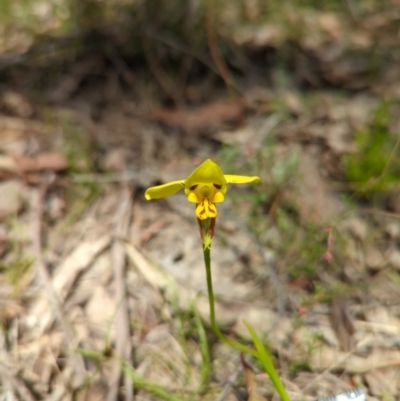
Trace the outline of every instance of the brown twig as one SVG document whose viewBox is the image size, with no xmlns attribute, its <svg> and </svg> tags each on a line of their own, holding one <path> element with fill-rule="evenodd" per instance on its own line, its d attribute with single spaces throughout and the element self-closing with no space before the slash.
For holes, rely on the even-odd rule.
<svg viewBox="0 0 400 401">
<path fill-rule="evenodd" d="M 90 182 L 103 183 L 107 183 L 122 182 L 138 180 L 141 174 L 136 171 L 124 171 L 122 172 L 110 173 L 100 174 L 93 173 L 85 174 L 74 174 L 71 178 L 73 182 L 78 183 L 86 183 Z"/>
<path fill-rule="evenodd" d="M 118 309 L 115 322 L 117 335 L 116 342 L 116 354 L 128 363 L 130 362 L 132 348 L 130 338 L 128 305 L 127 304 L 125 282 L 125 253 L 124 248 L 120 241 L 121 238 L 126 238 L 128 235 L 129 226 L 131 218 L 132 202 L 131 190 L 129 186 L 125 185 L 122 192 L 120 204 L 115 214 L 115 225 L 114 227 L 115 239 L 111 249 L 112 264 L 114 268 L 116 303 Z M 116 360 L 113 370 L 110 389 L 107 397 L 107 401 L 114 401 L 117 399 L 121 369 L 121 362 Z M 133 401 L 133 384 L 130 376 L 125 375 L 124 379 L 125 393 L 125 399 L 128 401 Z"/>
<path fill-rule="evenodd" d="M 10 359 L 12 358 L 9 351 L 7 348 L 6 342 L 5 333 L 1 332 L 0 335 L 0 379 L 2 394 L 8 394 L 10 400 L 18 398 L 14 395 L 18 394 L 25 400 L 30 401 L 34 401 L 34 399 L 30 392 L 27 388 L 23 380 L 17 376 L 17 368 Z"/>
<path fill-rule="evenodd" d="M 110 60 L 119 76 L 129 85 L 132 91 L 135 86 L 135 78 L 131 70 L 119 53 L 116 47 L 110 42 L 106 46 L 105 51 L 106 49 L 106 54 L 109 59 Z"/>
<path fill-rule="evenodd" d="M 148 63 L 150 69 L 155 78 L 158 82 L 161 87 L 170 98 L 173 99 L 176 104 L 182 104 L 181 100 L 175 90 L 174 85 L 172 81 L 169 77 L 162 69 L 158 60 L 156 60 L 152 51 L 149 41 L 147 37 L 143 37 L 142 46 L 143 44 L 144 55 Z"/>
<path fill-rule="evenodd" d="M 66 317 L 61 304 L 56 294 L 52 285 L 51 279 L 44 261 L 42 253 L 42 237 L 41 233 L 42 229 L 43 207 L 45 195 L 49 184 L 45 184 L 40 187 L 32 189 L 31 203 L 33 218 L 33 251 L 35 255 L 36 272 L 36 276 L 46 292 L 51 304 L 54 309 L 55 314 L 65 334 L 70 350 L 73 350 L 78 345 L 72 328 Z M 82 385 L 85 379 L 85 369 L 82 356 L 75 354 L 71 354 L 71 359 L 74 365 L 76 384 L 78 386 Z"/>
<path fill-rule="evenodd" d="M 233 386 L 237 381 L 239 377 L 243 371 L 243 369 L 241 365 L 239 365 L 235 372 L 229 377 L 227 382 L 221 392 L 215 400 L 216 401 L 224 401 L 225 399 L 229 394 Z"/>
<path fill-rule="evenodd" d="M 206 67 L 210 69 L 211 71 L 217 75 L 220 75 L 219 72 L 212 63 L 207 56 L 207 58 L 200 55 L 193 51 L 193 47 L 187 47 L 177 41 L 163 32 L 163 34 L 158 34 L 150 29 L 146 31 L 145 35 L 159 42 L 164 44 L 169 47 L 195 59 Z"/>
<path fill-rule="evenodd" d="M 240 356 L 244 374 L 248 389 L 248 401 L 268 401 L 268 400 L 257 393 L 257 386 L 256 382 L 254 378 L 254 374 L 248 363 L 245 360 L 243 352 L 242 354 L 241 352 Z"/>
<path fill-rule="evenodd" d="M 213 0 L 208 0 L 206 15 L 206 27 L 207 41 L 210 52 L 213 60 L 228 90 L 231 92 L 233 88 L 236 89 L 232 76 L 225 62 L 220 53 L 217 43 L 215 28 L 214 19 L 214 15 L 215 11 L 213 7 Z"/>
<path fill-rule="evenodd" d="M 24 381 L 15 374 L 15 372 L 10 371 L 9 367 L 7 367 L 0 365 L 0 374 L 1 378 L 7 380 L 7 384 L 8 390 L 13 390 L 13 394 L 19 394 L 23 400 L 30 401 L 35 401 L 35 399 L 26 385 Z M 10 399 L 14 399 L 12 396 Z"/>
<path fill-rule="evenodd" d="M 302 388 L 302 389 L 303 394 L 307 389 L 311 388 L 313 384 L 321 380 L 328 373 L 344 363 L 350 356 L 354 354 L 363 342 L 365 335 L 364 338 L 359 341 L 354 347 L 341 358 L 334 362 L 328 367 L 318 375 L 316 376 L 311 380 Z M 366 373 L 364 372 L 358 372 L 361 373 Z"/>
</svg>

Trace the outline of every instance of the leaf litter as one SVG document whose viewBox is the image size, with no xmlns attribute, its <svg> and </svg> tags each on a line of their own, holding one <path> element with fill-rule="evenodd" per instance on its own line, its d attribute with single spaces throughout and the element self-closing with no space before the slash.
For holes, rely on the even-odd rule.
<svg viewBox="0 0 400 401">
<path fill-rule="evenodd" d="M 0 99 L 0 217 L 1 221 L 0 314 L 1 391 L 14 399 L 34 400 L 107 399 L 157 399 L 156 387 L 183 398 L 195 393 L 199 399 L 271 399 L 273 391 L 268 379 L 253 360 L 239 361 L 239 356 L 215 341 L 208 327 L 208 304 L 200 241 L 190 205 L 177 196 L 157 204 L 142 200 L 143 189 L 158 182 L 184 177 L 199 161 L 212 155 L 233 171 L 241 164 L 257 170 L 265 184 L 251 193 L 255 200 L 249 200 L 240 189 L 226 208 L 220 208 L 213 259 L 218 321 L 226 334 L 249 339 L 242 321 L 247 319 L 272 349 L 280 374 L 293 400 L 320 398 L 363 385 L 373 401 L 387 394 L 395 399 L 400 393 L 400 313 L 399 251 L 400 227 L 398 216 L 387 211 L 387 198 L 371 193 L 362 203 L 346 204 L 347 189 L 336 189 L 344 181 L 341 157 L 357 152 L 354 133 L 370 127 L 371 115 L 377 110 L 382 92 L 394 103 L 394 115 L 398 115 L 397 69 L 387 69 L 381 82 L 370 81 L 368 55 L 373 35 L 386 49 L 394 46 L 382 30 L 390 29 L 393 19 L 382 12 L 365 17 L 364 26 L 345 41 L 346 22 L 331 13 L 306 13 L 297 15 L 287 9 L 287 17 L 307 25 L 308 33 L 297 41 L 303 53 L 296 55 L 298 61 L 292 72 L 295 81 L 314 88 L 305 100 L 301 91 L 267 92 L 258 100 L 253 89 L 242 94 L 246 101 L 228 99 L 215 91 L 215 97 L 199 107 L 168 109 L 142 88 L 143 105 L 131 102 L 111 77 L 103 92 L 112 100 L 102 110 L 90 87 L 81 89 L 91 63 L 83 63 L 65 74 L 53 93 L 52 106 L 32 104 L 28 96 L 10 87 Z M 238 32 L 232 39 L 247 49 L 279 48 L 287 41 L 285 26 L 272 25 Z M 205 326 L 214 371 L 203 393 L 201 373 L 202 357 L 191 311 L 195 304 Z M 87 172 L 84 152 L 75 161 L 66 149 L 86 135 L 89 139 L 88 152 L 97 169 Z M 85 199 L 79 214 L 69 215 L 74 202 L 72 191 Z M 358 93 L 340 96 L 322 83 L 343 86 Z M 120 375 L 130 368 L 155 385 L 151 390 L 133 375 Z M 299 155 L 295 169 L 284 167 L 290 153 Z M 281 96 L 285 115 L 275 111 L 274 98 Z M 51 213 L 50 199 L 66 204 Z M 310 258 L 310 241 L 320 247 Z M 259 217 L 255 224 L 249 217 L 252 213 Z M 256 19 L 257 7 L 249 13 Z M 44 109 L 53 116 L 46 120 Z"/>
</svg>

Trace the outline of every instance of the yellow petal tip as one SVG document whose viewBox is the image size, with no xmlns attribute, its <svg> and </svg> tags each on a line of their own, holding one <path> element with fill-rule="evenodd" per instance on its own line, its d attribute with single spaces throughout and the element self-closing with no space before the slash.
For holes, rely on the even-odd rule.
<svg viewBox="0 0 400 401">
<path fill-rule="evenodd" d="M 169 182 L 164 184 L 149 188 L 145 191 L 145 196 L 146 200 L 160 199 L 163 198 L 168 197 L 175 194 L 176 193 L 184 187 L 184 180 L 178 180 L 180 181 L 175 181 Z"/>
<path fill-rule="evenodd" d="M 238 184 L 255 183 L 259 183 L 260 181 L 260 177 L 256 176 L 248 176 L 230 175 L 225 175 L 226 180 L 228 184 Z"/>
</svg>

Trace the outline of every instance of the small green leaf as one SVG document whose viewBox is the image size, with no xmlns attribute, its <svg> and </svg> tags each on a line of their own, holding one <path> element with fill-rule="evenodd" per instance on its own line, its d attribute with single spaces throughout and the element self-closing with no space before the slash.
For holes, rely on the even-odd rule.
<svg viewBox="0 0 400 401">
<path fill-rule="evenodd" d="M 278 374 L 275 369 L 271 358 L 268 352 L 252 326 L 248 322 L 244 321 L 244 323 L 249 331 L 252 338 L 255 346 L 257 350 L 257 356 L 263 366 L 264 370 L 269 376 L 274 385 L 275 388 L 283 401 L 291 401 L 282 383 Z"/>
</svg>

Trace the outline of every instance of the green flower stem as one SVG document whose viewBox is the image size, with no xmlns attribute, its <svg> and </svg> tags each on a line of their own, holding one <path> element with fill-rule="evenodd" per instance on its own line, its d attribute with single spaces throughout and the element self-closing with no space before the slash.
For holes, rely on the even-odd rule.
<svg viewBox="0 0 400 401">
<path fill-rule="evenodd" d="M 235 349 L 239 351 L 244 352 L 258 358 L 258 353 L 254 350 L 227 337 L 221 332 L 216 322 L 215 311 L 215 307 L 213 287 L 212 281 L 211 266 L 210 247 L 205 248 L 207 249 L 203 249 L 204 260 L 206 269 L 207 281 L 208 292 L 210 311 L 210 315 L 211 327 L 215 335 L 223 342 Z"/>
<path fill-rule="evenodd" d="M 257 350 L 254 350 L 223 335 L 216 322 L 214 296 L 211 269 L 211 251 L 210 246 L 203 248 L 204 259 L 206 270 L 207 282 L 210 312 L 211 327 L 216 336 L 223 342 L 237 350 L 248 354 L 258 359 L 261 363 L 265 371 L 269 376 L 282 401 L 291 401 L 285 389 L 275 368 L 268 352 L 252 327 L 248 322 L 244 322 L 251 335 Z"/>
</svg>

